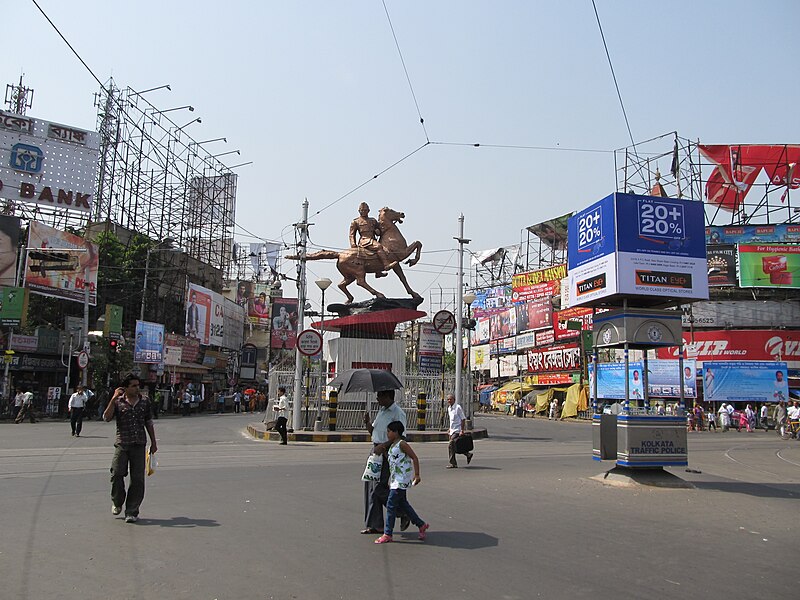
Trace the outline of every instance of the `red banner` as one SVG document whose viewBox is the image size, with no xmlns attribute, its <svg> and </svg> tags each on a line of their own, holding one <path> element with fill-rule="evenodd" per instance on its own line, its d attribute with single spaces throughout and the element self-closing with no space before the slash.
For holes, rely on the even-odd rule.
<svg viewBox="0 0 800 600">
<path fill-rule="evenodd" d="M 691 343 L 692 335 L 684 330 L 683 337 L 687 358 L 693 358 L 701 362 L 705 360 L 786 361 L 792 369 L 800 367 L 800 331 L 772 330 L 718 330 L 716 331 L 695 331 L 693 338 L 695 343 Z M 678 354 L 678 347 L 657 349 L 657 357 L 661 359 L 675 358 Z"/>
<path fill-rule="evenodd" d="M 800 159 L 800 146 L 784 145 L 699 145 L 700 152 L 716 166 L 709 177 L 706 186 L 707 201 L 727 211 L 735 211 L 743 201 L 762 169 L 766 171 L 773 185 L 796 189 L 800 186 L 800 171 L 796 167 Z"/>
<path fill-rule="evenodd" d="M 560 295 L 560 284 L 561 280 L 567 277 L 567 266 L 563 264 L 539 270 L 515 275 L 512 276 L 512 298 L 513 302 L 519 302 L 533 299 L 546 298 Z"/>
<path fill-rule="evenodd" d="M 575 371 L 580 369 L 580 347 L 576 344 L 567 344 L 542 348 L 531 349 L 527 351 L 528 357 L 528 371 L 535 373 L 548 373 L 570 371 Z"/>
</svg>

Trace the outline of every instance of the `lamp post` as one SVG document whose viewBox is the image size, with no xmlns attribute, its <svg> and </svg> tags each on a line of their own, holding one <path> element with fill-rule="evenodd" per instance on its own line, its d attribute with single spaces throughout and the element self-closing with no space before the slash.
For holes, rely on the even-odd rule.
<svg viewBox="0 0 800 600">
<path fill-rule="evenodd" d="M 152 252 L 159 252 L 163 251 L 176 252 L 182 252 L 183 248 L 148 248 L 146 256 L 146 260 L 144 276 L 143 289 L 140 310 L 140 320 L 145 321 L 145 316 L 146 298 L 150 256 Z M 168 242 L 172 240 L 164 240 Z"/>
<path fill-rule="evenodd" d="M 321 409 L 324 398 L 324 385 L 326 382 L 326 378 L 327 369 L 325 369 L 324 348 L 324 336 L 325 302 L 325 291 L 333 282 L 328 278 L 322 278 L 315 281 L 315 283 L 321 291 L 322 296 L 320 313 L 321 317 L 320 331 L 323 341 L 322 347 L 320 353 L 320 372 L 319 395 L 317 411 L 317 420 L 321 420 Z"/>
<path fill-rule="evenodd" d="M 471 364 L 471 334 L 472 330 L 471 321 L 471 309 L 472 303 L 476 300 L 477 296 L 472 292 L 467 292 L 461 297 L 467 307 L 467 313 L 468 325 L 470 325 L 467 329 L 467 379 L 469 383 L 469 389 L 467 393 L 467 402 L 468 406 L 467 413 L 467 419 L 472 419 L 473 399 L 473 386 Z"/>
</svg>

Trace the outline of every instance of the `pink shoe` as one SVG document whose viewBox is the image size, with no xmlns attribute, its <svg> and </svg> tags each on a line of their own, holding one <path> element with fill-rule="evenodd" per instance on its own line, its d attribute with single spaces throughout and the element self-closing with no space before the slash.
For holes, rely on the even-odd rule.
<svg viewBox="0 0 800 600">
<path fill-rule="evenodd" d="M 419 527 L 419 534 L 418 539 L 424 541 L 426 538 L 426 532 L 429 528 L 429 524 L 428 523 L 424 523 L 423 525 Z"/>
<path fill-rule="evenodd" d="M 383 544 L 393 542 L 393 537 L 388 535 L 384 534 L 374 541 L 375 544 Z"/>
</svg>

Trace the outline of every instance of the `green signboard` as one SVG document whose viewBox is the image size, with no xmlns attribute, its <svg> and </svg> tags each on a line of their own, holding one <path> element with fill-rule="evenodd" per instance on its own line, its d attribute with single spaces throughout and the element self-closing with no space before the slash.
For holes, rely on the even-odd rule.
<svg viewBox="0 0 800 600">
<path fill-rule="evenodd" d="M 123 307 L 111 304 L 107 304 L 106 306 L 104 330 L 104 336 L 109 339 L 118 340 L 122 338 L 122 327 Z"/>
<path fill-rule="evenodd" d="M 739 244 L 738 248 L 739 264 L 739 279 L 741 287 L 800 288 L 800 245 Z"/>
<path fill-rule="evenodd" d="M 10 287 L 4 287 L 0 289 L 0 325 L 4 326 L 17 327 L 24 326 L 27 318 L 28 300 L 28 290 L 24 288 Z"/>
</svg>

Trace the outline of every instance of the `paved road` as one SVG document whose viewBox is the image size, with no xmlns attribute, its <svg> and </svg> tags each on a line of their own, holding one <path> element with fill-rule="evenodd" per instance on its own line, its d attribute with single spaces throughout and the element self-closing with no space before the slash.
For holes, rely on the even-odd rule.
<svg viewBox="0 0 800 600">
<path fill-rule="evenodd" d="M 158 420 L 159 471 L 150 478 L 139 524 L 129 525 L 110 514 L 108 469 L 112 453 L 113 424 L 88 422 L 80 439 L 70 438 L 68 423 L 0 424 L 0 482 L 2 597 L 18 599 L 213 599 L 448 598 L 513 599 L 544 598 L 786 598 L 795 596 L 799 578 L 796 566 L 800 496 L 800 442 L 782 441 L 773 433 L 690 434 L 690 463 L 700 474 L 673 471 L 696 485 L 690 490 L 608 487 L 588 478 L 610 467 L 591 460 L 589 425 L 495 416 L 479 416 L 476 424 L 488 427 L 491 439 L 479 441 L 472 466 L 446 471 L 446 443 L 416 444 L 422 463 L 422 484 L 409 492 L 410 501 L 431 526 L 428 542 L 418 542 L 415 536 L 396 536 L 401 542 L 375 547 L 372 536 L 358 536 L 363 513 L 360 476 L 367 449 L 364 444 L 298 444 L 286 446 L 249 439 L 243 431 L 250 415 L 208 416 Z"/>
</svg>

